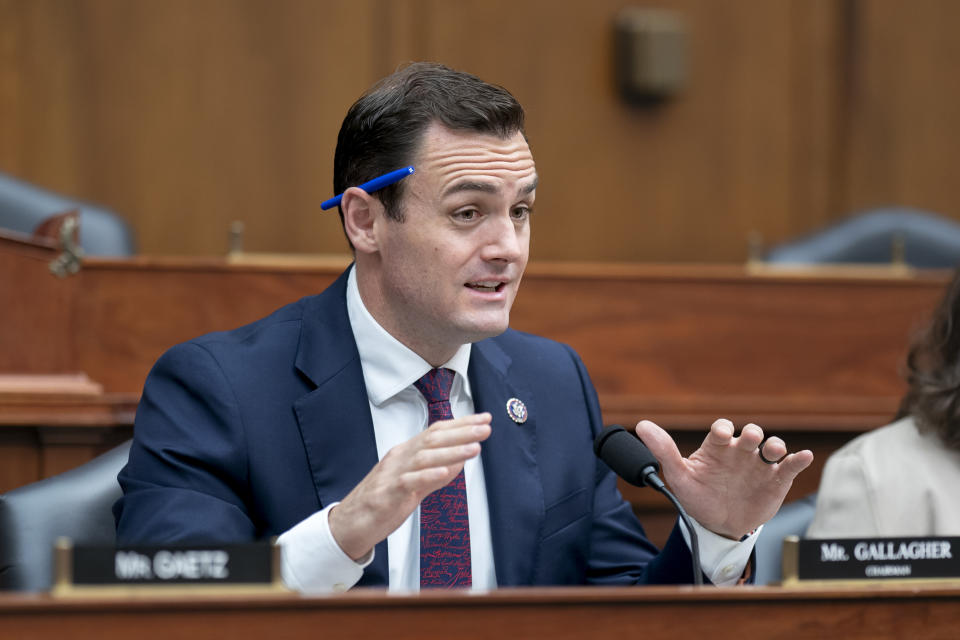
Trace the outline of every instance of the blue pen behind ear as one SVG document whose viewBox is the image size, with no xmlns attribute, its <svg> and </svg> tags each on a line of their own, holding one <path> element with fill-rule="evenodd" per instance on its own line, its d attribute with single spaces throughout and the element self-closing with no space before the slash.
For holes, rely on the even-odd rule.
<svg viewBox="0 0 960 640">
<path fill-rule="evenodd" d="M 357 186 L 369 194 L 393 184 L 414 173 L 414 166 L 409 166 L 385 174 L 364 183 Z M 326 210 L 339 205 L 343 195 L 342 193 L 321 203 L 321 209 Z"/>
</svg>

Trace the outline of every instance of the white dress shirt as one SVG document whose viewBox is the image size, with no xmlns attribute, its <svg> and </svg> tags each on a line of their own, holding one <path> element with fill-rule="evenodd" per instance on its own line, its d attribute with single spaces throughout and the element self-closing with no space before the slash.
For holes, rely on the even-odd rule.
<svg viewBox="0 0 960 640">
<path fill-rule="evenodd" d="M 350 270 L 347 286 L 347 310 L 359 353 L 372 416 L 379 460 L 393 447 L 413 437 L 427 427 L 428 413 L 426 401 L 412 384 L 432 368 L 430 364 L 394 338 L 375 321 L 361 301 L 354 270 Z M 285 583 L 292 589 L 309 592 L 343 591 L 356 584 L 373 558 L 373 553 L 361 563 L 355 562 L 340 549 L 329 529 L 328 514 L 334 503 L 307 518 L 282 534 L 277 540 L 283 549 L 282 573 Z M 467 494 L 471 548 L 472 590 L 486 590 L 496 588 L 496 581 L 486 491 L 481 460 L 479 455 L 466 463 L 464 469 Z M 716 584 L 734 584 L 742 573 L 756 540 L 756 532 L 742 542 L 732 541 L 707 530 L 694 521 L 698 534 L 703 572 Z M 419 591 L 419 512 L 418 508 L 387 539 L 390 591 Z M 445 366 L 455 372 L 451 395 L 451 405 L 455 418 L 475 413 L 467 372 L 472 345 L 464 344 Z M 689 544 L 689 535 L 681 523 L 684 536 Z"/>
<path fill-rule="evenodd" d="M 347 310 L 359 353 L 373 421 L 378 456 L 381 460 L 389 450 L 415 436 L 427 427 L 428 411 L 426 400 L 413 384 L 433 367 L 383 329 L 370 314 L 361 300 L 354 271 L 350 270 L 347 287 Z M 306 591 L 341 591 L 352 586 L 361 578 L 363 570 L 373 560 L 373 554 L 362 564 L 356 563 L 340 549 L 330 533 L 327 516 L 332 504 L 282 534 L 277 542 L 283 546 L 283 577 L 289 587 Z M 479 455 L 464 464 L 471 547 L 472 590 L 495 589 L 496 584 L 486 491 L 481 459 Z M 419 507 L 387 538 L 389 585 L 390 591 L 419 591 Z M 455 372 L 450 398 L 453 415 L 458 418 L 475 412 L 467 373 L 472 345 L 464 344 L 444 366 Z"/>
</svg>

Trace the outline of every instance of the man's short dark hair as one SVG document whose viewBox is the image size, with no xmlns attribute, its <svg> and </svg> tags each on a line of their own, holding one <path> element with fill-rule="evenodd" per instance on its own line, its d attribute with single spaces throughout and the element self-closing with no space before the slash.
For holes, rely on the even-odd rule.
<svg viewBox="0 0 960 640">
<path fill-rule="evenodd" d="M 454 70 L 437 63 L 419 62 L 405 66 L 376 84 L 351 106 L 340 128 L 334 162 L 334 193 L 338 194 L 383 174 L 412 164 L 424 132 L 432 123 L 437 122 L 453 130 L 479 132 L 507 138 L 518 132 L 524 133 L 524 111 L 518 101 L 505 88 L 489 84 L 470 74 Z M 404 180 L 374 193 L 383 204 L 388 216 L 398 221 L 403 221 L 403 212 L 400 206 L 404 185 Z"/>
</svg>

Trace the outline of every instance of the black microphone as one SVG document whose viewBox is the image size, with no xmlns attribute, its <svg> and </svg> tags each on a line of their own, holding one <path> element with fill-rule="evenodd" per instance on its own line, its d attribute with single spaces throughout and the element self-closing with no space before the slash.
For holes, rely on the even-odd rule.
<svg viewBox="0 0 960 640">
<path fill-rule="evenodd" d="M 596 438 L 594 444 L 594 451 L 616 474 L 635 486 L 651 486 L 659 491 L 664 484 L 656 474 L 661 470 L 658 460 L 640 439 L 619 425 L 611 425 L 603 430 Z"/>
<path fill-rule="evenodd" d="M 594 453 L 619 476 L 635 486 L 648 486 L 664 494 L 675 507 L 686 525 L 690 538 L 693 563 L 693 580 L 696 585 L 702 585 L 702 571 L 700 565 L 699 545 L 695 529 L 684 509 L 677 499 L 666 487 L 657 474 L 661 468 L 659 462 L 649 449 L 638 437 L 620 425 L 609 425 L 594 440 Z"/>
</svg>

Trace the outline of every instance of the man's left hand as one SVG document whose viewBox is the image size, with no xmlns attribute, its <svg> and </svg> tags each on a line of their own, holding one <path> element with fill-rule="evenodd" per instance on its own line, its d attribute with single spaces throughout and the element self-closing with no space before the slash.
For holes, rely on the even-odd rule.
<svg viewBox="0 0 960 640">
<path fill-rule="evenodd" d="M 645 420 L 637 424 L 636 433 L 662 464 L 664 479 L 690 516 L 707 529 L 731 539 L 738 539 L 767 521 L 777 512 L 796 476 L 813 462 L 813 454 L 808 449 L 787 455 L 787 447 L 781 438 L 771 437 L 764 442 L 764 432 L 755 424 L 747 424 L 738 436 L 734 436 L 734 426 L 729 420 L 720 419 L 714 422 L 701 447 L 687 458 L 683 458 L 670 435 L 656 424 Z"/>
</svg>

